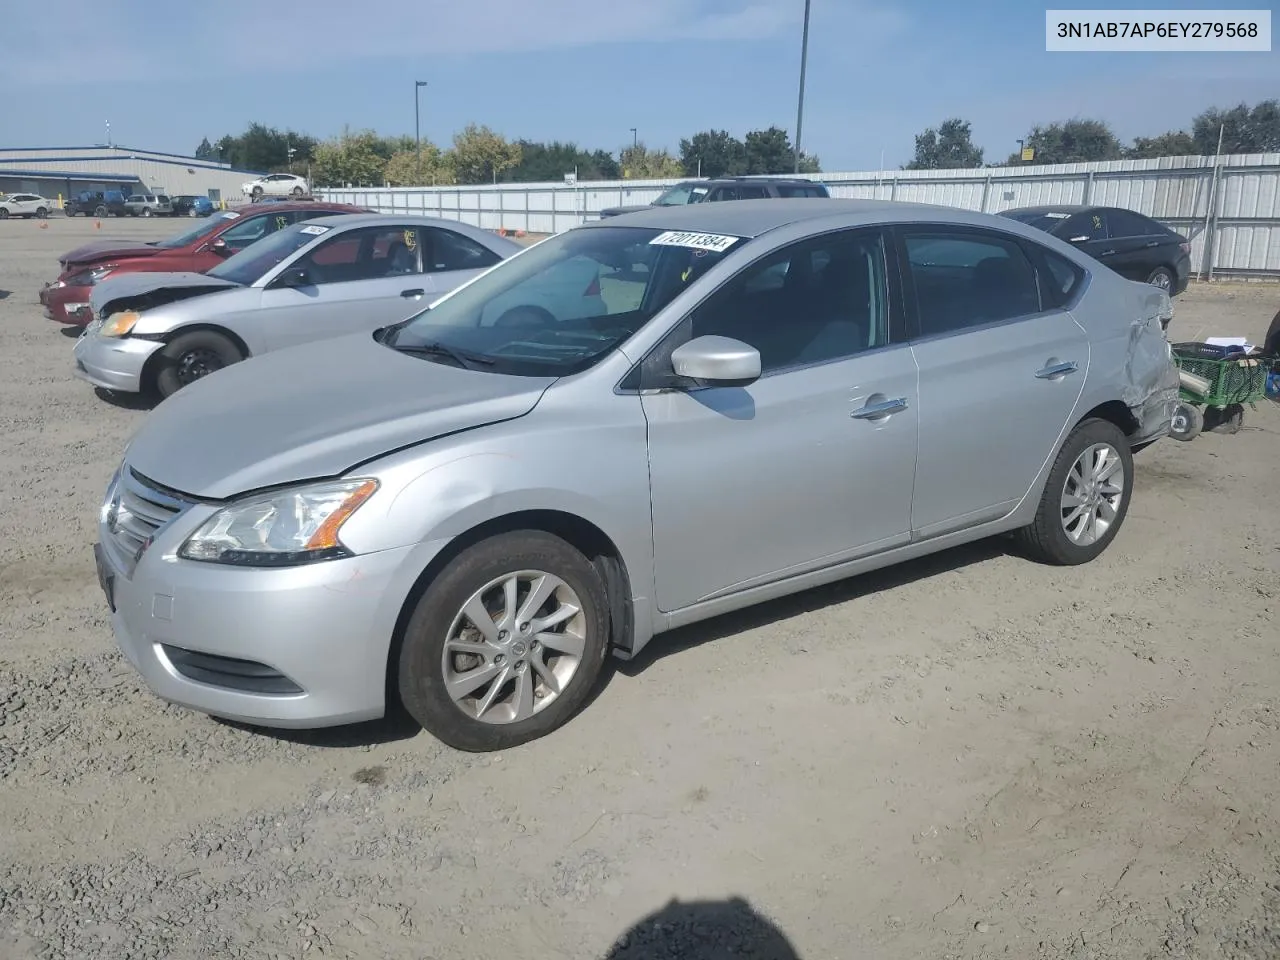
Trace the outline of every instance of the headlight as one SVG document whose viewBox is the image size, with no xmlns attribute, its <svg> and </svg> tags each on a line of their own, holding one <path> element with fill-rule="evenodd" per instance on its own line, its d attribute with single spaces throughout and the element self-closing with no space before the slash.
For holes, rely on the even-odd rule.
<svg viewBox="0 0 1280 960">
<path fill-rule="evenodd" d="M 115 263 L 83 271 L 70 277 L 60 285 L 69 286 L 92 286 L 106 277 L 116 268 Z"/>
<path fill-rule="evenodd" d="M 180 548 L 179 555 L 185 559 L 245 566 L 287 566 L 352 556 L 337 536 L 343 524 L 377 489 L 379 483 L 371 478 L 312 485 L 255 497 L 229 505 L 211 517 Z"/>
<path fill-rule="evenodd" d="M 102 337 L 124 337 L 131 331 L 140 318 L 140 313 L 136 311 L 123 311 L 107 318 L 97 333 Z"/>
</svg>

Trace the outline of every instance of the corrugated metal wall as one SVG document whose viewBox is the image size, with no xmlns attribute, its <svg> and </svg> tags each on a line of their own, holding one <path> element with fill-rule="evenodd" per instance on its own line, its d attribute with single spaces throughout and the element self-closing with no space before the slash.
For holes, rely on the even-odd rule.
<svg viewBox="0 0 1280 960">
<path fill-rule="evenodd" d="M 7 167 L 35 172 L 44 171 L 87 175 L 100 174 L 123 174 L 137 177 L 145 187 L 173 195 L 184 194 L 211 196 L 210 190 L 217 191 L 223 201 L 243 201 L 242 184 L 254 178 L 255 174 L 177 156 L 118 148 L 96 147 L 89 148 L 77 147 L 40 150 L 18 149 L 0 150 L 0 176 Z"/>
<path fill-rule="evenodd" d="M 923 202 L 995 213 L 1013 207 L 1043 204 L 1086 203 L 1124 207 L 1148 214 L 1191 238 L 1193 270 L 1206 273 L 1280 277 L 1280 153 L 1218 157 L 1182 157 L 1029 167 L 980 168 L 971 170 L 836 172 L 812 176 L 828 184 L 833 196 Z M 594 218 L 607 206 L 647 204 L 677 180 L 583 182 L 573 186 L 562 184 L 514 184 L 412 188 L 351 188 L 317 191 L 327 199 L 354 203 L 386 212 L 409 211 L 459 220 L 486 228 L 552 234 Z M 1205 239 L 1209 239 L 1213 261 L 1205 260 Z"/>
</svg>

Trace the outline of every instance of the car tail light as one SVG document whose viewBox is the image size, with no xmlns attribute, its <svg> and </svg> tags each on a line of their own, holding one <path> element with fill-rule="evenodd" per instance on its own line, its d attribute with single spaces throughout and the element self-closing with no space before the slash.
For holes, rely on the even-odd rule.
<svg viewBox="0 0 1280 960">
<path fill-rule="evenodd" d="M 584 291 L 582 297 L 596 296 L 600 296 L 601 292 L 601 288 L 598 275 L 596 275 Z"/>
</svg>

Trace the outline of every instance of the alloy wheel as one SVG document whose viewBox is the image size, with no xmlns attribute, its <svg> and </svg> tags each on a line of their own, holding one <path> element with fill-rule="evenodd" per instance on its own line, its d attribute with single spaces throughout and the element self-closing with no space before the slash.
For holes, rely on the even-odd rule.
<svg viewBox="0 0 1280 960">
<path fill-rule="evenodd" d="M 1075 461 L 1067 474 L 1061 498 L 1061 520 L 1063 529 L 1070 541 L 1079 546 L 1089 546 L 1102 539 L 1119 515 L 1124 496 L 1125 484 L 1124 466 L 1118 451 L 1108 443 L 1097 443 L 1086 448 Z"/>
<path fill-rule="evenodd" d="M 570 686 L 581 665 L 586 645 L 586 621 L 581 600 L 563 579 L 542 571 L 524 570 L 497 577 L 473 593 L 454 618 L 447 633 L 442 655 L 444 684 L 454 704 L 470 718 L 494 725 L 522 722 L 547 707 Z"/>
</svg>

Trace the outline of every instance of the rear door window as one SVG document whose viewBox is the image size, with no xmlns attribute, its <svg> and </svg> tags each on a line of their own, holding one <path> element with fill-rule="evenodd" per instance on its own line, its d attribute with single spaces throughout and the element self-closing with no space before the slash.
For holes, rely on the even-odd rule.
<svg viewBox="0 0 1280 960">
<path fill-rule="evenodd" d="M 494 265 L 502 258 L 478 242 L 451 230 L 425 227 L 417 231 L 424 241 L 424 252 L 429 258 L 426 263 L 426 272 L 435 272 L 482 269 Z"/>
<path fill-rule="evenodd" d="M 1108 239 L 1108 226 L 1106 216 L 1102 211 L 1094 211 L 1089 213 L 1076 214 L 1068 219 L 1061 228 L 1054 231 L 1056 236 L 1075 242 L 1081 240 L 1094 241 Z"/>
<path fill-rule="evenodd" d="M 1164 235 L 1166 231 L 1157 223 L 1144 216 L 1128 210 L 1117 209 L 1107 211 L 1106 215 L 1110 236 L 1114 238 L 1122 238 L 1156 236 Z"/>
<path fill-rule="evenodd" d="M 421 273 L 420 247 L 414 229 L 395 226 L 379 226 L 343 232 L 322 243 L 296 263 L 306 269 L 312 282 L 317 285 L 380 279 L 390 277 Z"/>
</svg>

